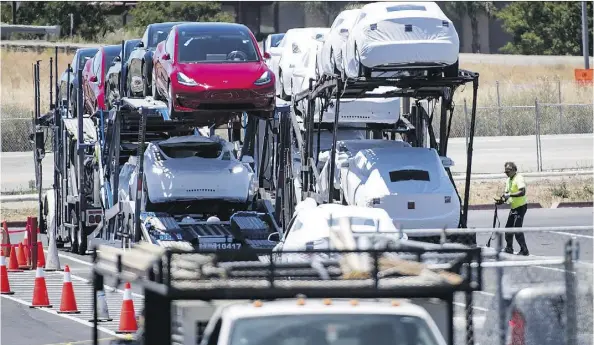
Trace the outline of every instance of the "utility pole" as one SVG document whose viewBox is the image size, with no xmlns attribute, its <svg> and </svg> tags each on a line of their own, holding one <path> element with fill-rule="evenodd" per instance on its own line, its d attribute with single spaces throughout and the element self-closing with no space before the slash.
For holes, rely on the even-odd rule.
<svg viewBox="0 0 594 345">
<path fill-rule="evenodd" d="M 12 24 L 15 25 L 16 25 L 16 21 L 17 15 L 16 15 L 18 7 L 16 1 L 13 1 L 12 4 Z"/>
<path fill-rule="evenodd" d="M 582 43 L 583 53 L 584 59 L 585 69 L 589 69 L 589 47 L 588 34 L 587 13 L 587 8 L 586 1 L 582 1 Z"/>
</svg>

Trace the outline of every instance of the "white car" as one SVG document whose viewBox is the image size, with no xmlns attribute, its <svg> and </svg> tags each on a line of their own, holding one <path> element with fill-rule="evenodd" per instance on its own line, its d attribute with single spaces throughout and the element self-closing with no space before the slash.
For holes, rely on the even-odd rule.
<svg viewBox="0 0 594 345">
<path fill-rule="evenodd" d="M 444 167 L 454 165 L 449 158 L 440 158 L 436 150 L 427 148 L 415 147 L 387 148 L 362 149 L 352 157 L 340 163 L 340 188 L 346 204 L 383 209 L 387 212 L 397 228 L 411 229 L 436 228 L 458 228 L 460 212 L 460 201 L 453 185 Z"/>
<path fill-rule="evenodd" d="M 359 9 L 349 9 L 341 12 L 335 19 L 331 27 L 327 38 L 324 42 L 323 47 L 320 53 L 320 58 L 318 62 L 320 73 L 332 75 L 338 74 L 343 70 L 342 65 L 342 50 L 345 45 L 351 29 L 360 11 Z"/>
<path fill-rule="evenodd" d="M 336 158 L 334 161 L 335 166 L 334 183 L 335 199 L 340 199 L 341 195 L 340 193 L 341 183 L 340 175 L 341 171 L 340 168 L 343 163 L 344 162 L 353 157 L 361 150 L 384 148 L 393 149 L 398 149 L 404 147 L 412 147 L 409 143 L 402 141 L 375 139 L 361 139 L 359 140 L 338 140 L 336 146 Z M 320 187 L 318 191 L 322 196 L 324 200 L 328 201 L 328 188 L 331 163 L 329 159 L 330 155 L 330 151 L 325 151 L 320 153 L 319 160 L 323 167 L 320 173 Z"/>
<path fill-rule="evenodd" d="M 277 33 L 275 34 L 271 34 L 267 36 L 263 43 L 262 52 L 270 54 L 270 58 L 266 62 L 267 66 L 273 71 L 274 66 L 278 66 L 278 61 L 280 58 L 280 49 L 279 45 L 286 34 L 282 33 Z"/>
<path fill-rule="evenodd" d="M 400 69 L 409 70 L 416 69 L 420 70 L 443 71 L 447 77 L 458 76 L 458 60 L 460 44 L 458 35 L 451 20 L 447 17 L 435 2 L 376 2 L 363 6 L 350 33 L 343 51 L 343 65 L 347 78 L 370 77 L 372 71 L 391 71 Z"/>
<path fill-rule="evenodd" d="M 158 142 L 149 143 L 144 154 L 144 187 L 142 211 L 147 211 L 160 205 L 166 208 L 176 202 L 184 202 L 201 201 L 212 204 L 214 202 L 234 204 L 239 206 L 249 204 L 253 199 L 257 190 L 257 180 L 249 163 L 253 163 L 253 158 L 245 155 L 241 162 L 234 156 L 233 145 L 216 136 L 210 137 L 199 135 L 174 137 Z M 130 161 L 123 166 L 120 172 L 120 186 L 119 190 L 120 198 L 135 200 L 136 183 L 137 179 L 136 162 L 136 157 L 131 157 Z"/>
<path fill-rule="evenodd" d="M 226 345 L 230 344 L 253 345 L 291 345 L 304 344 L 327 345 L 333 344 L 390 345 L 406 344 L 425 345 L 447 345 L 435 321 L 426 309 L 407 300 L 388 301 L 374 300 L 347 300 L 341 299 L 325 300 L 305 298 L 294 299 L 271 301 L 246 301 L 231 303 L 217 308 L 205 328 L 200 345 Z M 189 329 L 195 343 L 195 335 L 200 331 L 195 320 L 198 316 L 205 315 L 205 310 L 213 308 L 200 305 L 200 312 L 194 312 L 191 317 L 184 318 L 188 323 L 183 325 L 184 329 Z"/>
<path fill-rule="evenodd" d="M 277 65 L 273 66 L 273 71 L 277 77 L 277 86 L 276 84 L 277 95 L 286 100 L 290 100 L 290 82 L 293 69 L 300 59 L 304 50 L 303 45 L 308 43 L 313 39 L 320 41 L 324 41 L 325 37 L 330 28 L 315 28 L 298 28 L 288 30 L 285 35 L 279 46 L 280 50 L 280 58 Z"/>
<path fill-rule="evenodd" d="M 275 259 L 279 262 L 291 262 L 300 261 L 306 258 L 299 254 L 283 254 L 283 251 L 294 251 L 314 249 L 328 249 L 332 247 L 330 232 L 339 229 L 341 218 L 349 218 L 351 222 L 351 228 L 359 249 L 371 249 L 363 247 L 377 238 L 382 239 L 390 239 L 395 241 L 408 238 L 404 233 L 402 237 L 399 231 L 394 225 L 386 211 L 378 208 L 372 209 L 364 207 L 339 205 L 340 204 L 323 204 L 316 206 L 314 199 L 308 198 L 297 205 L 295 214 L 279 242 L 273 249 L 275 253 Z"/>
<path fill-rule="evenodd" d="M 382 98 L 368 97 L 370 98 L 342 98 L 340 104 L 339 123 L 370 123 L 393 124 L 399 121 L 401 105 L 400 97 Z M 295 65 L 293 71 L 290 85 L 291 95 L 295 95 L 309 89 L 309 79 L 317 80 L 320 77 L 316 62 L 321 58 L 319 53 L 326 42 L 323 43 L 313 39 L 310 44 L 304 44 L 305 49 L 300 60 Z M 331 100 L 330 104 L 322 113 L 322 123 L 334 123 L 335 119 L 335 100 Z M 295 104 L 295 110 L 303 116 L 307 113 L 309 105 L 307 98 L 301 100 Z M 318 124 L 320 116 L 320 111 L 322 107 L 322 103 L 320 98 L 316 98 L 315 102 L 314 121 Z M 396 90 L 396 88 L 382 86 L 365 93 L 370 94 L 383 94 L 387 92 Z"/>
</svg>

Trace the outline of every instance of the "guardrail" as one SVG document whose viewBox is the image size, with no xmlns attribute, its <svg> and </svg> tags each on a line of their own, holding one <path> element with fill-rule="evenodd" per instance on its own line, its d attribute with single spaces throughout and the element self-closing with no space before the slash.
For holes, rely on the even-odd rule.
<svg viewBox="0 0 594 345">
<path fill-rule="evenodd" d="M 98 47 L 102 44 L 93 44 L 77 43 L 63 42 L 57 43 L 53 42 L 30 40 L 10 40 L 4 41 L 3 39 L 0 43 L 0 47 L 10 50 L 17 51 L 43 51 L 47 49 L 53 49 L 58 48 L 58 50 L 67 53 L 74 53 L 77 49 L 84 48 Z"/>
<path fill-rule="evenodd" d="M 40 35 L 44 35 L 45 39 L 56 38 L 60 36 L 61 25 L 46 26 L 20 25 L 0 24 L 0 36 L 2 40 L 10 39 L 11 34 L 16 33 L 23 33 Z"/>
</svg>

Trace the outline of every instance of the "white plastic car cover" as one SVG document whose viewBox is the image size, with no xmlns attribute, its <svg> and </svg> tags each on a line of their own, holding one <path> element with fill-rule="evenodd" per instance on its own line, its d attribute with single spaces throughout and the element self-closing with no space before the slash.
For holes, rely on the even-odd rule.
<svg viewBox="0 0 594 345">
<path fill-rule="evenodd" d="M 346 53 L 343 63 L 349 77 L 357 77 L 359 60 L 364 66 L 373 67 L 385 65 L 396 65 L 405 66 L 410 64 L 447 65 L 454 64 L 458 59 L 460 42 L 458 35 L 451 20 L 447 17 L 435 2 L 379 2 L 366 5 L 362 8 L 358 21 L 354 26 L 345 47 Z"/>
<path fill-rule="evenodd" d="M 333 63 L 332 59 L 334 59 L 336 68 L 340 70 L 342 69 L 342 48 L 344 47 L 350 31 L 360 10 L 358 9 L 349 9 L 341 12 L 335 19 L 331 27 L 322 49 L 319 54 L 318 65 L 322 73 L 330 74 L 334 74 Z"/>
<path fill-rule="evenodd" d="M 223 155 L 229 152 L 228 159 L 195 157 L 175 158 L 169 157 L 158 147 L 171 145 L 175 146 L 200 142 L 204 143 L 215 142 L 220 138 L 211 138 L 200 136 L 187 136 L 183 137 L 174 137 L 158 143 L 150 143 L 145 152 L 144 170 L 149 198 L 150 202 L 157 203 L 178 200 L 223 200 L 233 202 L 246 202 L 253 188 L 254 176 L 252 169 L 236 160 L 228 150 L 223 150 Z M 225 147 L 227 142 L 222 140 L 218 142 Z"/>
<path fill-rule="evenodd" d="M 393 124 L 399 121 L 401 110 L 401 98 L 396 97 L 390 98 L 368 98 L 348 99 L 350 98 L 341 99 L 339 118 L 339 123 L 370 123 Z M 322 115 L 322 122 L 327 123 L 333 123 L 335 119 L 335 100 L 332 101 Z M 367 94 L 381 94 L 397 89 L 392 87 L 380 87 Z M 319 122 L 319 110 L 321 106 L 321 102 L 316 102 L 316 110 L 314 114 L 314 121 Z"/>
<path fill-rule="evenodd" d="M 337 151 L 336 158 L 334 161 L 335 166 L 334 183 L 334 188 L 337 190 L 341 188 L 341 163 L 355 156 L 360 150 L 385 148 L 392 149 L 397 149 L 405 147 L 412 147 L 409 143 L 403 141 L 399 141 L 376 139 L 365 139 L 363 140 L 345 140 L 337 141 Z M 320 161 L 324 161 L 324 165 L 320 173 L 320 187 L 318 192 L 322 194 L 324 200 L 327 200 L 330 169 L 330 162 L 328 161 L 329 153 L 328 151 Z"/>
<path fill-rule="evenodd" d="M 396 150 L 384 148 L 359 151 L 356 156 L 350 159 L 349 173 L 359 174 L 363 182 L 361 186 L 351 186 L 347 188 L 358 188 L 353 199 L 348 200 L 358 205 L 385 209 L 397 225 L 407 228 L 429 228 L 456 227 L 459 221 L 460 201 L 436 151 L 432 149 L 411 147 Z M 423 174 L 428 173 L 428 181 L 422 179 L 410 178 L 411 174 Z M 343 179 L 342 183 L 349 183 Z M 410 208 L 411 202 L 414 206 Z M 358 169 L 363 166 L 363 170 Z"/>
</svg>

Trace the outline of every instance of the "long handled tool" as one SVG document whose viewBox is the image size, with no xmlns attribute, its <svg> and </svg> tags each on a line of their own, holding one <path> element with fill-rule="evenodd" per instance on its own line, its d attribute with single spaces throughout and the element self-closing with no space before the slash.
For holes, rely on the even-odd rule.
<svg viewBox="0 0 594 345">
<path fill-rule="evenodd" d="M 495 198 L 495 206 L 492 226 L 494 229 L 500 227 L 500 221 L 498 217 L 498 205 L 500 205 L 504 203 L 503 199 L 501 198 Z M 493 232 L 490 236 L 486 245 L 486 247 L 490 247 L 491 242 L 494 238 L 495 232 Z"/>
</svg>

